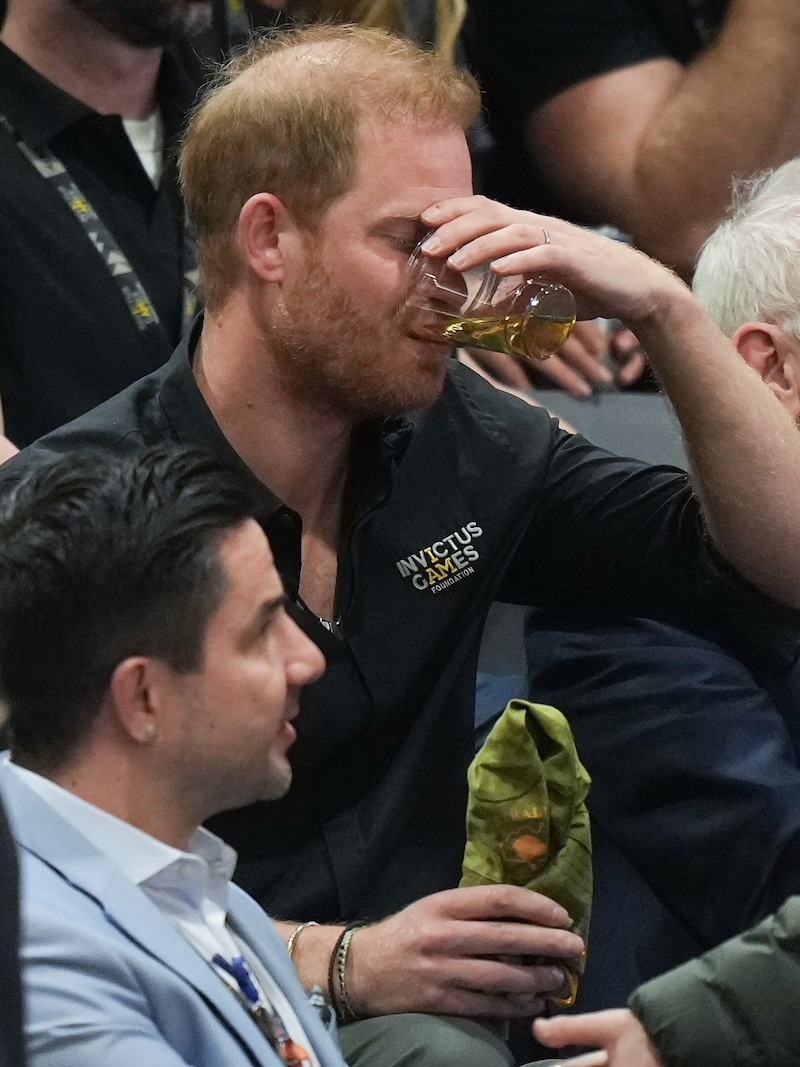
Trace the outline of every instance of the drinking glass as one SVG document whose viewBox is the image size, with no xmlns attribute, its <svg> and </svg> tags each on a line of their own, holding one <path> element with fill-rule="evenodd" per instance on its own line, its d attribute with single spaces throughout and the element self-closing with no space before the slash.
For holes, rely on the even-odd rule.
<svg viewBox="0 0 800 1067">
<path fill-rule="evenodd" d="M 446 257 L 434 257 L 423 254 L 420 247 L 431 234 L 426 234 L 410 257 L 407 269 L 406 307 L 426 314 L 419 316 L 417 330 L 425 335 L 460 346 L 473 347 L 506 353 L 527 359 L 545 360 L 554 354 L 568 337 L 575 322 L 576 308 L 574 297 L 570 290 L 543 277 L 527 278 L 521 275 L 502 277 L 491 271 L 488 262 L 460 273 L 450 266 Z"/>
</svg>

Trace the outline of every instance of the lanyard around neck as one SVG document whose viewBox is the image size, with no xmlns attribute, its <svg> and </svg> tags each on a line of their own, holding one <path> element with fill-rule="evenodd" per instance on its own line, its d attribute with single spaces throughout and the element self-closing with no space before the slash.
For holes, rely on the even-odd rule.
<svg viewBox="0 0 800 1067">
<path fill-rule="evenodd" d="M 0 126 L 11 136 L 20 152 L 46 181 L 57 191 L 101 258 L 124 300 L 138 329 L 144 331 L 155 329 L 166 333 L 153 303 L 131 264 L 106 224 L 77 185 L 62 162 L 45 147 L 32 147 L 1 112 Z M 188 221 L 184 218 L 182 260 L 183 285 L 182 302 L 182 333 L 186 332 L 198 308 L 196 256 Z"/>
<path fill-rule="evenodd" d="M 281 1059 L 285 1067 L 309 1067 L 311 1061 L 308 1051 L 289 1037 L 284 1023 L 277 1011 L 262 995 L 255 983 L 246 962 L 241 955 L 229 960 L 219 954 L 215 954 L 211 961 L 221 976 L 232 980 L 230 986 L 233 992 L 237 993 L 254 1022 Z"/>
</svg>

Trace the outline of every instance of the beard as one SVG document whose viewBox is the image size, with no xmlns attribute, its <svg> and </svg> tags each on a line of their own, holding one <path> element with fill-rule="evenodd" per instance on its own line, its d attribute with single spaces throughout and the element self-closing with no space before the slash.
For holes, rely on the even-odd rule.
<svg viewBox="0 0 800 1067">
<path fill-rule="evenodd" d="M 312 255 L 304 281 L 284 296 L 283 305 L 265 330 L 266 341 L 275 359 L 283 388 L 295 402 L 359 420 L 394 416 L 429 405 L 438 397 L 444 382 L 446 363 L 439 352 L 419 352 L 419 343 L 410 341 L 402 326 L 407 313 L 401 303 L 390 316 L 379 319 L 368 313 L 325 269 L 320 260 Z M 415 345 L 415 355 L 402 356 L 402 348 Z"/>
<path fill-rule="evenodd" d="M 194 0 L 70 0 L 71 5 L 86 17 L 128 44 L 143 48 L 164 47 L 180 39 L 194 21 L 193 15 L 195 8 L 205 8 L 206 4 L 199 4 Z"/>
</svg>

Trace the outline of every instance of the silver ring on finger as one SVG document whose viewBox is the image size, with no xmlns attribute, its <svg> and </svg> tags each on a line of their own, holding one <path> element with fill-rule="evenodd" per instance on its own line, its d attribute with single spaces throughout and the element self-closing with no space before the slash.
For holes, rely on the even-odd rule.
<svg viewBox="0 0 800 1067">
<path fill-rule="evenodd" d="M 551 244 L 551 238 L 548 230 L 544 227 L 540 227 L 544 236 L 544 244 L 547 245 Z"/>
</svg>

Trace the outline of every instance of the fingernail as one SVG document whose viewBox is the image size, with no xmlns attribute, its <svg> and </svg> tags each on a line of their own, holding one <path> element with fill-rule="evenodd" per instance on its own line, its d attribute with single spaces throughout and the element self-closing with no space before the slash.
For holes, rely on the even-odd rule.
<svg viewBox="0 0 800 1067">
<path fill-rule="evenodd" d="M 564 986 L 565 980 L 564 969 L 554 967 L 552 968 L 545 968 L 547 978 L 548 986 L 552 991 L 557 992 Z"/>
<path fill-rule="evenodd" d="M 456 250 L 448 259 L 448 263 L 455 268 L 459 269 L 465 261 L 465 257 L 461 250 Z"/>
<path fill-rule="evenodd" d="M 421 248 L 424 252 L 435 253 L 441 248 L 441 242 L 435 235 L 426 239 L 421 246 Z"/>
<path fill-rule="evenodd" d="M 438 216 L 440 213 L 440 209 L 438 205 L 433 205 L 426 209 L 422 212 L 421 217 L 425 220 L 434 217 Z"/>
</svg>

